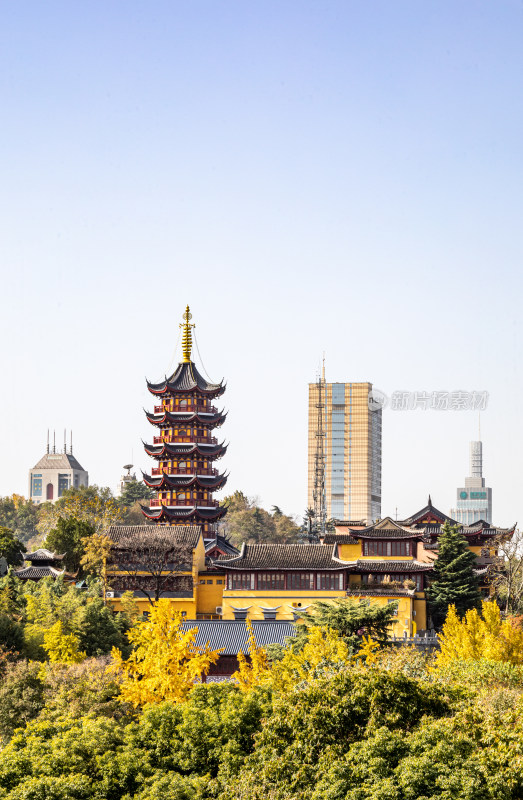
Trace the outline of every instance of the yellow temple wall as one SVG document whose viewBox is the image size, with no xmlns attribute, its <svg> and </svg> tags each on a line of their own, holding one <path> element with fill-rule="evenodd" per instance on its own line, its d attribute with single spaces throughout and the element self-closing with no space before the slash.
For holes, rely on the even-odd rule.
<svg viewBox="0 0 523 800">
<path fill-rule="evenodd" d="M 362 558 L 362 550 L 361 541 L 356 544 L 338 544 L 338 552 L 340 560 L 353 561 Z"/>
<path fill-rule="evenodd" d="M 293 620 L 293 610 L 303 609 L 320 599 L 332 599 L 345 596 L 345 592 L 338 590 L 331 591 L 285 592 L 276 590 L 272 591 L 265 590 L 261 593 L 245 590 L 227 590 L 224 594 L 222 603 L 223 609 L 223 619 L 230 620 L 235 619 L 233 606 L 237 608 L 244 608 L 250 606 L 247 615 L 249 619 L 264 620 L 264 615 L 261 607 L 279 607 L 276 614 L 277 619 Z"/>
<path fill-rule="evenodd" d="M 196 619 L 196 600 L 194 596 L 191 598 L 166 598 L 172 605 L 176 611 L 186 616 L 187 619 Z M 140 613 L 150 613 L 151 609 L 151 604 L 146 597 L 133 597 Z M 113 611 L 121 611 L 123 610 L 120 598 L 107 598 L 107 601 Z"/>
<path fill-rule="evenodd" d="M 413 609 L 415 613 L 414 619 L 416 626 L 417 631 L 424 630 L 427 628 L 427 612 L 426 608 L 427 604 L 425 598 L 419 594 L 415 596 L 413 604 Z"/>
<path fill-rule="evenodd" d="M 398 609 L 397 614 L 393 621 L 391 630 L 394 635 L 402 637 L 406 631 L 409 637 L 415 632 L 412 621 L 416 621 L 416 628 L 422 627 L 417 624 L 417 616 L 413 617 L 413 597 L 401 597 L 389 595 L 370 596 L 366 593 L 359 595 L 355 592 L 350 595 L 354 600 L 363 599 L 369 600 L 372 603 L 381 606 L 385 606 L 394 601 L 398 601 Z"/>
<path fill-rule="evenodd" d="M 217 575 L 212 573 L 200 572 L 198 578 L 198 604 L 197 613 L 202 614 L 216 614 L 216 608 L 223 605 L 223 594 L 225 586 L 226 577 L 223 575 Z"/>
</svg>

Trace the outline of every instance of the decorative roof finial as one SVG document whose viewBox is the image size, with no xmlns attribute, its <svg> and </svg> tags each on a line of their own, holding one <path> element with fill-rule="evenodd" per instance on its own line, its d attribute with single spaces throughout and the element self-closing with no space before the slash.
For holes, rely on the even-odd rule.
<svg viewBox="0 0 523 800">
<path fill-rule="evenodd" d="M 432 507 L 431 495 L 429 493 L 428 500 L 428 506 L 431 507 Z"/>
<path fill-rule="evenodd" d="M 184 321 L 179 327 L 183 328 L 182 341 L 182 348 L 183 358 L 182 363 L 190 363 L 191 361 L 192 336 L 191 329 L 196 326 L 189 321 L 193 318 L 190 312 L 189 305 L 187 305 L 183 315 Z"/>
</svg>

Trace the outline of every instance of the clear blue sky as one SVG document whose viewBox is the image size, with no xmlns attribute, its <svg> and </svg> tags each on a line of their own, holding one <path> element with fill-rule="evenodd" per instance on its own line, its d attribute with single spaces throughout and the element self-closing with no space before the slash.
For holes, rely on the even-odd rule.
<svg viewBox="0 0 523 800">
<path fill-rule="evenodd" d="M 202 357 L 212 377 L 227 379 L 228 424 L 221 430 L 231 446 L 222 464 L 231 474 L 227 492 L 239 488 L 291 513 L 301 513 L 306 503 L 307 383 L 315 378 L 322 351 L 326 351 L 328 381 L 370 380 L 382 390 L 487 389 L 491 400 L 482 420 L 486 482 L 494 488 L 494 520 L 503 525 L 523 519 L 521 488 L 522 425 L 521 304 L 523 249 L 523 4 L 514 0 L 434 0 L 226 2 L 20 2 L 0 8 L 0 79 L 1 123 L 0 237 L 2 276 L 0 303 L 2 361 L 0 494 L 27 493 L 27 473 L 44 451 L 47 428 L 73 428 L 77 455 L 95 483 L 115 487 L 128 460 L 145 469 L 151 466 L 140 445 L 152 435 L 141 408 L 153 406 L 144 378 L 160 379 L 172 363 L 181 313 L 190 302 Z M 476 437 L 477 419 L 472 412 L 386 412 L 384 416 L 383 513 L 409 514 L 425 503 L 428 492 L 442 510 L 449 510 L 468 470 L 468 441 Z"/>
</svg>

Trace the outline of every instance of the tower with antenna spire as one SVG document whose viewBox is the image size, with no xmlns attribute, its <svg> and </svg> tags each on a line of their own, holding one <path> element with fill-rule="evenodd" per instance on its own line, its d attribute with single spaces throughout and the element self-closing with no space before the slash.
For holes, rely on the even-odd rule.
<svg viewBox="0 0 523 800">
<path fill-rule="evenodd" d="M 217 522 L 226 514 L 226 508 L 213 499 L 213 492 L 220 490 L 228 478 L 214 467 L 215 462 L 225 454 L 227 447 L 212 435 L 214 430 L 223 424 L 227 415 L 212 405 L 212 401 L 224 393 L 225 385 L 208 382 L 199 372 L 191 358 L 193 324 L 189 306 L 187 306 L 180 326 L 182 330 L 182 359 L 174 373 L 159 383 L 147 382 L 147 388 L 157 401 L 152 412 L 146 412 L 147 420 L 158 430 L 152 442 L 144 445 L 146 453 L 156 461 L 156 466 L 151 469 L 151 474 L 143 474 L 144 483 L 156 492 L 156 497 L 141 509 L 147 518 L 159 524 L 170 525 L 201 525 L 205 539 L 214 536 Z"/>
<path fill-rule="evenodd" d="M 469 455 L 470 461 L 470 476 L 465 478 L 465 486 L 457 488 L 457 502 L 456 509 L 451 509 L 450 516 L 463 525 L 470 525 L 482 519 L 492 525 L 492 488 L 486 487 L 483 475 L 483 457 L 482 440 L 470 441 Z"/>
<path fill-rule="evenodd" d="M 60 498 L 67 489 L 85 487 L 89 486 L 89 478 L 88 473 L 80 464 L 73 454 L 73 446 L 72 431 L 70 431 L 70 443 L 68 448 L 67 441 L 67 431 L 64 430 L 63 450 L 56 447 L 56 431 L 52 431 L 52 446 L 50 442 L 50 431 L 48 428 L 46 451 L 44 455 L 29 472 L 29 497 L 36 505 L 45 502 L 54 502 Z"/>
</svg>

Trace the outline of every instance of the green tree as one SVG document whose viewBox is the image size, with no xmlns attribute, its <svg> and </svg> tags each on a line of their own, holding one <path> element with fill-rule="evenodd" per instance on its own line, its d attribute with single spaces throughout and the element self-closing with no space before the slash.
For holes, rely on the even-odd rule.
<svg viewBox="0 0 523 800">
<path fill-rule="evenodd" d="M 94 485 L 87 487 L 71 488 L 64 492 L 63 496 L 54 503 L 45 503 L 40 507 L 38 529 L 42 534 L 46 535 L 57 526 L 59 519 L 68 519 L 73 518 L 84 521 L 93 527 L 96 533 L 106 532 L 111 525 L 120 523 L 122 518 L 122 511 L 109 488 L 101 488 Z"/>
<path fill-rule="evenodd" d="M 12 736 L 16 728 L 24 726 L 31 720 L 36 718 L 45 705 L 44 688 L 39 663 L 20 661 L 9 665 L 0 683 L 0 741 L 6 743 Z"/>
<path fill-rule="evenodd" d="M 440 627 L 445 619 L 450 605 L 454 605 L 459 616 L 463 616 L 469 609 L 480 608 L 481 600 L 477 579 L 474 573 L 474 566 L 476 562 L 476 556 L 469 549 L 465 538 L 457 526 L 452 526 L 446 520 L 438 541 L 438 557 L 435 563 L 430 587 L 426 591 L 433 623 L 435 627 Z"/>
<path fill-rule="evenodd" d="M 9 565 L 14 566 L 20 566 L 23 562 L 23 555 L 26 551 L 26 547 L 21 541 L 17 539 L 12 530 L 2 526 L 0 529 L 0 557 L 4 557 Z"/>
<path fill-rule="evenodd" d="M 132 505 L 137 501 L 146 500 L 150 499 L 154 496 L 154 492 L 142 481 L 133 480 L 126 482 L 122 493 L 118 499 L 118 502 L 121 506 L 128 507 Z"/>
<path fill-rule="evenodd" d="M 7 575 L 0 579 L 0 612 L 5 614 L 18 621 L 23 619 L 25 608 L 25 599 L 23 590 L 24 586 L 23 582 L 16 577 L 12 569 L 9 569 Z"/>
<path fill-rule="evenodd" d="M 114 614 L 104 603 L 100 595 L 101 587 L 98 582 L 91 583 L 88 591 L 78 589 L 72 585 L 64 585 L 62 581 L 46 579 L 26 588 L 27 620 L 24 633 L 28 652 L 32 658 L 45 659 L 44 646 L 46 632 L 59 622 L 62 626 L 61 630 L 62 634 L 77 636 L 79 649 L 89 657 L 108 654 L 114 646 L 122 649 L 127 653 L 128 646 L 126 636 L 130 623 L 126 616 Z"/>
<path fill-rule="evenodd" d="M 363 635 L 368 636 L 381 644 L 386 644 L 390 627 L 395 617 L 398 603 L 383 605 L 366 600 L 357 600 L 353 598 L 336 598 L 328 601 L 316 601 L 307 611 L 302 613 L 303 624 L 298 624 L 296 628 L 297 632 L 295 648 L 302 648 L 307 638 L 307 629 L 311 627 L 325 627 L 336 631 L 349 647 L 351 652 L 355 652 L 361 644 Z"/>
<path fill-rule="evenodd" d="M 31 500 L 27 500 L 20 495 L 14 494 L 11 496 L 0 498 L 0 526 L 4 526 L 10 528 L 19 540 L 26 543 L 37 534 L 38 512 L 39 507 L 34 504 Z"/>
<path fill-rule="evenodd" d="M 272 506 L 271 513 L 260 507 L 256 498 L 249 498 L 242 491 L 237 491 L 223 500 L 228 509 L 227 514 L 220 526 L 221 532 L 230 539 L 237 546 L 243 542 L 254 543 L 281 543 L 297 541 L 300 529 L 293 518 L 283 513 L 279 506 Z"/>
<path fill-rule="evenodd" d="M 94 526 L 85 520 L 72 517 L 66 518 L 58 518 L 55 529 L 50 530 L 45 539 L 45 547 L 51 551 L 60 554 L 65 554 L 64 565 L 69 572 L 75 573 L 80 570 L 81 562 L 85 548 L 85 540 L 92 536 L 95 532 Z"/>
</svg>

